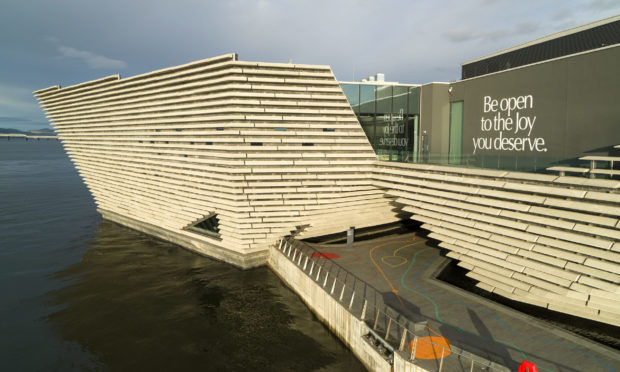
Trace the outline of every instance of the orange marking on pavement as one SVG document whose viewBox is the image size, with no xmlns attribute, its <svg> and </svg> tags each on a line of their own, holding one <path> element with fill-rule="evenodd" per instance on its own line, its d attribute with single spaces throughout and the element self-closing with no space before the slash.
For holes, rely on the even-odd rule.
<svg viewBox="0 0 620 372">
<path fill-rule="evenodd" d="M 385 244 L 378 245 L 372 248 L 369 252 L 370 259 L 380 272 L 385 280 L 387 281 L 391 289 L 392 290 L 403 307 L 405 307 L 405 305 L 401 298 L 398 294 L 398 292 L 395 288 L 392 283 L 387 277 L 386 275 L 380 267 L 376 262 L 373 257 L 373 251 L 378 248 L 388 244 L 389 243 L 383 243 Z"/>
<path fill-rule="evenodd" d="M 425 337 L 417 337 L 417 344 L 415 348 L 415 359 L 440 359 L 443 352 L 443 358 L 451 354 L 450 345 L 449 341 L 445 338 L 440 336 L 429 336 Z M 413 353 L 414 342 L 413 340 L 409 343 L 408 348 L 409 352 Z"/>
<path fill-rule="evenodd" d="M 340 257 L 338 254 L 329 252 L 321 251 L 317 251 L 319 252 L 314 252 L 311 256 L 315 258 L 330 259 L 336 259 Z"/>
</svg>

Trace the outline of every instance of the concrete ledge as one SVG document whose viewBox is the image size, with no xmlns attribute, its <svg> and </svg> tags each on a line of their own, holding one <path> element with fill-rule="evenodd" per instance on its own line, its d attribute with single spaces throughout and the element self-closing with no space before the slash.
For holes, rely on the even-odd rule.
<svg viewBox="0 0 620 372">
<path fill-rule="evenodd" d="M 269 253 L 267 250 L 247 253 L 236 252 L 231 250 L 208 243 L 202 240 L 200 236 L 192 237 L 186 232 L 176 232 L 120 215 L 114 212 L 98 209 L 98 211 L 104 218 L 141 232 L 154 236 L 195 252 L 208 257 L 223 261 L 243 269 L 247 269 L 263 265 L 267 262 L 267 258 Z"/>
<path fill-rule="evenodd" d="M 268 265 L 281 280 L 294 291 L 311 310 L 335 335 L 349 347 L 365 367 L 372 371 L 378 371 L 393 372 L 397 371 L 426 372 L 426 370 L 400 358 L 394 353 L 394 366 L 387 361 L 366 342 L 363 336 L 369 332 L 366 323 L 353 315 L 335 299 L 281 253 L 277 251 L 277 247 L 271 246 Z"/>
</svg>

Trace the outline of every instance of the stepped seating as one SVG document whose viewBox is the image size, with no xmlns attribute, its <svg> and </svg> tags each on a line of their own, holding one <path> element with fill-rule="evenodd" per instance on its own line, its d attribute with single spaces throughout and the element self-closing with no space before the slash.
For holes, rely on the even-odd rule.
<svg viewBox="0 0 620 372">
<path fill-rule="evenodd" d="M 597 174 L 607 175 L 611 177 L 616 175 L 620 175 L 620 170 L 614 169 L 614 162 L 620 162 L 620 157 L 608 156 L 586 156 L 578 159 L 590 161 L 590 170 L 589 172 L 592 177 Z M 605 162 L 609 163 L 609 169 L 600 169 L 596 167 L 597 162 Z"/>
<path fill-rule="evenodd" d="M 590 168 L 566 166 L 554 166 L 546 168 L 547 171 L 556 172 L 562 177 L 566 176 L 566 173 L 575 173 L 581 176 L 588 174 L 590 178 L 596 178 L 596 175 L 605 175 L 611 178 L 620 175 L 620 170 L 614 168 L 614 162 L 620 162 L 620 157 L 616 156 L 584 156 L 579 158 L 579 160 L 590 162 Z M 597 168 L 597 162 L 603 162 L 608 164 L 609 168 Z M 613 147 L 616 148 L 620 148 L 620 144 Z"/>
<path fill-rule="evenodd" d="M 552 167 L 546 168 L 546 170 L 551 171 L 555 171 L 559 172 L 559 176 L 565 176 L 566 172 L 573 173 L 577 173 L 583 175 L 591 171 L 590 170 L 589 168 L 576 167 L 560 166 L 554 166 Z"/>
</svg>

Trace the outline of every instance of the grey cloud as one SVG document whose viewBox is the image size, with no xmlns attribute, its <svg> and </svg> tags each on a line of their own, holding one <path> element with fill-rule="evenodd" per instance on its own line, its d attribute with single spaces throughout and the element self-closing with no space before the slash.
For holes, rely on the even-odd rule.
<svg viewBox="0 0 620 372">
<path fill-rule="evenodd" d="M 538 22 L 532 21 L 528 21 L 526 22 L 522 22 L 516 25 L 515 30 L 518 33 L 532 33 L 540 29 L 540 25 Z"/>
<path fill-rule="evenodd" d="M 14 117 L 0 117 L 0 123 L 15 122 L 27 122 L 31 120 L 29 120 L 24 118 Z"/>
<path fill-rule="evenodd" d="M 473 40 L 479 38 L 480 34 L 470 29 L 462 29 L 458 30 L 450 30 L 443 32 L 443 36 L 452 42 L 461 42 Z"/>
<path fill-rule="evenodd" d="M 488 41 L 497 41 L 502 39 L 510 35 L 512 33 L 506 30 L 495 30 L 482 34 L 483 38 Z"/>
<path fill-rule="evenodd" d="M 60 41 L 60 39 L 56 37 L 51 35 L 48 35 L 43 37 L 44 40 L 49 42 L 51 43 L 58 44 Z"/>
<path fill-rule="evenodd" d="M 448 1 L 444 2 L 347 0 L 262 0 L 182 0 L 178 2 L 151 0 L 88 2 L 81 0 L 63 0 L 61 6 L 55 2 L 42 2 L 35 8 L 27 2 L 13 1 L 10 12 L 0 12 L 0 42 L 3 54 L 13 58 L 3 58 L 5 82 L 17 85 L 28 84 L 29 92 L 56 84 L 65 86 L 102 77 L 105 68 L 128 76 L 230 52 L 237 52 L 242 60 L 286 62 L 329 64 L 339 78 L 350 80 L 354 69 L 356 77 L 383 71 L 390 80 L 424 82 L 434 80 L 446 80 L 458 75 L 460 62 L 506 48 L 555 31 L 558 23 L 552 16 L 565 7 L 562 24 L 569 20 L 568 28 L 594 20 L 586 6 L 609 6 L 605 0 L 579 0 L 579 5 L 569 1 L 558 4 L 544 1 L 540 5 L 504 0 Z M 34 117 L 43 113 L 34 103 L 29 105 L 1 105 L 2 115 Z M 17 97 L 14 90 L 0 89 L 0 105 L 5 97 Z M 402 57 L 403 51 L 409 51 L 406 58 Z M 611 12 L 600 12 L 600 18 Z"/>
<path fill-rule="evenodd" d="M 558 21 L 563 21 L 573 16 L 573 11 L 569 9 L 565 8 L 563 8 L 559 10 L 553 15 L 553 20 Z"/>
<path fill-rule="evenodd" d="M 477 32 L 473 30 L 469 29 L 463 29 L 459 30 L 452 30 L 444 32 L 442 35 L 446 38 L 451 42 L 459 43 L 464 42 L 475 40 L 494 41 L 500 40 L 511 34 L 511 32 L 502 29 L 485 32 Z"/>
<path fill-rule="evenodd" d="M 75 48 L 64 46 L 59 46 L 58 50 L 63 58 L 77 58 L 82 60 L 90 67 L 94 69 L 120 69 L 127 68 L 127 63 L 123 61 L 110 58 L 87 51 L 75 49 Z"/>
<path fill-rule="evenodd" d="M 594 0 L 587 4 L 587 7 L 593 10 L 609 10 L 611 9 L 618 8 L 618 1 L 616 0 Z"/>
</svg>

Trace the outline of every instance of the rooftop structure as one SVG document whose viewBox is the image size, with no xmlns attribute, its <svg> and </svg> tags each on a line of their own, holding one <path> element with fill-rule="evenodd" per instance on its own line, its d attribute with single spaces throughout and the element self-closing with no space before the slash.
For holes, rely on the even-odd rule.
<svg viewBox="0 0 620 372">
<path fill-rule="evenodd" d="M 620 43 L 620 16 L 615 16 L 560 32 L 506 49 L 486 56 L 462 63 L 462 79 L 466 79 L 538 62 L 608 46 Z"/>
</svg>

